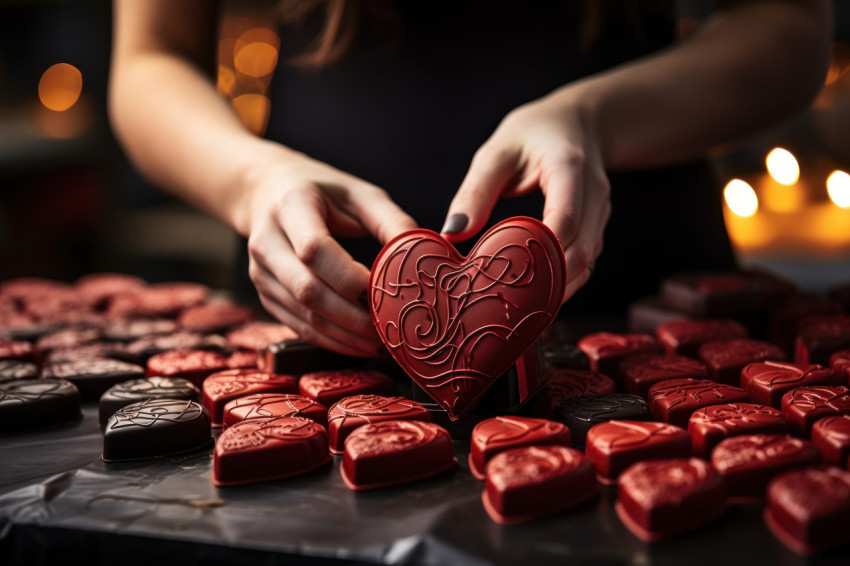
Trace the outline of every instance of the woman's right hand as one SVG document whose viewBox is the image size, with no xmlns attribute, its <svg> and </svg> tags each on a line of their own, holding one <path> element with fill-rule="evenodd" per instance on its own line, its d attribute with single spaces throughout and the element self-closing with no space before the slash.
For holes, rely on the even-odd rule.
<svg viewBox="0 0 850 566">
<path fill-rule="evenodd" d="M 384 244 L 399 233 L 416 227 L 415 221 L 398 207 L 382 189 L 303 155 L 285 150 L 280 158 L 251 173 L 245 203 L 248 227 L 249 274 L 267 311 L 297 332 L 302 339 L 339 353 L 362 357 L 375 356 L 383 349 L 366 307 L 369 268 L 351 258 L 335 238 L 371 235 Z"/>
</svg>

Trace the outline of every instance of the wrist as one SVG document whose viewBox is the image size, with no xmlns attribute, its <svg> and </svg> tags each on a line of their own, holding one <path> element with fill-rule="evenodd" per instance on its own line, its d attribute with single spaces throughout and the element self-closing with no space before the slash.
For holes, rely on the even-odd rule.
<svg viewBox="0 0 850 566">
<path fill-rule="evenodd" d="M 546 97 L 569 119 L 576 120 L 587 134 L 598 150 L 603 163 L 608 164 L 613 140 L 607 123 L 605 119 L 604 103 L 605 99 L 604 93 L 600 91 L 595 81 L 589 80 L 582 80 L 570 84 L 555 91 Z"/>
</svg>

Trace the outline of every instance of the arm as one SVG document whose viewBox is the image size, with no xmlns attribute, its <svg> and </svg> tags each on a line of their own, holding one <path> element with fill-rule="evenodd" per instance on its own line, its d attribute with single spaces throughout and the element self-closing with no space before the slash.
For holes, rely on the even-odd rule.
<svg viewBox="0 0 850 566">
<path fill-rule="evenodd" d="M 563 87 L 510 113 L 477 153 L 451 205 L 444 233 L 454 241 L 468 238 L 481 229 L 499 196 L 528 192 L 540 186 L 546 197 L 543 219 L 559 237 L 566 253 L 569 278 L 567 298 L 588 280 L 594 259 L 601 253 L 604 229 L 611 211 L 606 169 L 654 166 L 692 158 L 718 144 L 751 133 L 811 101 L 826 74 L 831 37 L 829 4 L 826 0 L 728 1 L 697 32 L 676 46 Z"/>
<path fill-rule="evenodd" d="M 285 147 L 257 137 L 246 131 L 233 111 L 217 93 L 210 74 L 215 51 L 217 10 L 214 3 L 203 0 L 117 0 L 115 7 L 115 35 L 109 93 L 109 111 L 114 130 L 133 163 L 153 182 L 221 219 L 249 239 L 250 273 L 265 308 L 309 341 L 351 355 L 374 355 L 380 344 L 368 314 L 358 300 L 365 293 L 369 269 L 353 260 L 332 236 L 371 234 L 383 242 L 416 225 L 381 189 Z"/>
</svg>

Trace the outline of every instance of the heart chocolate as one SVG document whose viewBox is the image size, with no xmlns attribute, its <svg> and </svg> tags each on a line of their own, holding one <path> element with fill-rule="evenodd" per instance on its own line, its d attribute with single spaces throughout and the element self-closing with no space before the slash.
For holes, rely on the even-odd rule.
<svg viewBox="0 0 850 566">
<path fill-rule="evenodd" d="M 451 419 L 456 420 L 473 407 L 482 394 L 534 343 L 552 322 L 563 301 L 567 274 L 564 254 L 556 236 L 541 222 L 531 218 L 516 217 L 498 223 L 481 237 L 468 256 L 464 257 L 449 243 L 435 232 L 419 229 L 404 232 L 389 242 L 377 257 L 370 274 L 370 311 L 379 335 L 394 358 L 414 381 L 445 409 Z"/>
</svg>

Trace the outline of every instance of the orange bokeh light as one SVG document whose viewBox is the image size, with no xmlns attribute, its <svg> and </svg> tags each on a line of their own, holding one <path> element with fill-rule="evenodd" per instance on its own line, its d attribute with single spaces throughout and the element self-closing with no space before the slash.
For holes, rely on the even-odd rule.
<svg viewBox="0 0 850 566">
<path fill-rule="evenodd" d="M 72 65 L 65 63 L 58 63 L 50 67 L 43 73 L 38 86 L 38 93 L 41 103 L 47 108 L 54 111 L 65 111 L 72 107 L 79 99 L 82 89 L 82 76 L 79 70 Z"/>
<path fill-rule="evenodd" d="M 246 44 L 235 53 L 234 60 L 234 67 L 238 72 L 251 77 L 262 77 L 272 73 L 277 63 L 278 57 L 278 53 L 276 48 L 268 43 L 258 41 Z"/>
<path fill-rule="evenodd" d="M 248 130 L 255 134 L 260 135 L 264 132 L 267 124 L 270 108 L 270 100 L 265 96 L 261 94 L 244 94 L 234 98 L 231 104 Z"/>
</svg>

